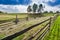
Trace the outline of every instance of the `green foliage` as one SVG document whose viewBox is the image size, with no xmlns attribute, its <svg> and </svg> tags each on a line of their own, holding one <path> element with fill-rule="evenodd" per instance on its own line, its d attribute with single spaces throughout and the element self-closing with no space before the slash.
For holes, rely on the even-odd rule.
<svg viewBox="0 0 60 40">
<path fill-rule="evenodd" d="M 41 3 L 39 6 L 38 12 L 39 12 L 40 14 L 43 9 L 43 5 Z"/>
<path fill-rule="evenodd" d="M 43 8 L 43 4 L 38 5 L 34 3 L 33 6 L 31 6 L 29 5 L 27 9 L 27 12 L 29 12 L 33 11 L 35 13 L 36 12 L 41 13 L 41 11 L 42 11 L 44 7 Z M 31 7 L 32 7 L 32 8 L 31 9 Z"/>
<path fill-rule="evenodd" d="M 38 5 L 34 3 L 33 6 L 33 12 L 37 12 L 36 11 L 38 7 Z"/>
<path fill-rule="evenodd" d="M 30 14 L 27 16 L 32 17 L 42 17 L 43 14 L 37 13 L 39 14 Z"/>
<path fill-rule="evenodd" d="M 0 13 L 3 13 L 1 10 Z"/>
<path fill-rule="evenodd" d="M 56 13 L 60 13 L 59 11 L 56 11 Z"/>
<path fill-rule="evenodd" d="M 30 4 L 27 9 L 27 12 L 31 12 L 32 10 Z"/>
<path fill-rule="evenodd" d="M 53 13 L 53 11 L 50 11 L 50 13 Z"/>
<path fill-rule="evenodd" d="M 44 13 L 48 13 L 48 11 L 44 11 Z"/>
</svg>

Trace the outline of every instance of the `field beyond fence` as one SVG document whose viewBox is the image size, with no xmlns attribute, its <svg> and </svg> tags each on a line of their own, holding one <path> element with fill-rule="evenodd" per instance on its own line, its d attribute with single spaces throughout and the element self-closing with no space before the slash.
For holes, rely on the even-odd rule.
<svg viewBox="0 0 60 40">
<path fill-rule="evenodd" d="M 48 22 L 44 25 L 45 26 L 41 28 L 35 33 L 31 36 L 27 38 L 27 40 L 31 40 L 34 39 L 41 31 L 41 34 L 35 39 L 37 40 L 41 39 L 40 40 L 44 38 L 44 37 L 50 30 L 51 25 L 58 16 L 59 15 L 54 15 L 53 17 L 49 17 L 49 18 L 36 24 L 32 25 L 31 26 L 20 31 L 13 34 L 14 35 L 10 35 L 6 37 L 5 37 L 2 39 L 0 40 L 11 40 L 21 35 L 22 35 L 32 29 L 46 22 Z M 7 25 L 10 26 L 8 24 L 3 24 L 7 26 Z M 9 24 L 14 25 L 14 22 L 13 24 L 11 23 Z M 24 39 L 26 40 L 26 38 Z"/>
</svg>

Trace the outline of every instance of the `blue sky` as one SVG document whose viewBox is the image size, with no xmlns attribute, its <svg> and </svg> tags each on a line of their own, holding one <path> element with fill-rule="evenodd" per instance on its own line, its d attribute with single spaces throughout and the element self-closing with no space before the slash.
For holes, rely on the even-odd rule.
<svg viewBox="0 0 60 40">
<path fill-rule="evenodd" d="M 7 5 L 27 5 L 31 3 L 33 1 L 29 0 L 0 0 L 0 4 Z"/>
<path fill-rule="evenodd" d="M 50 1 L 49 0 L 47 4 L 52 5 L 50 6 L 55 6 L 60 5 L 60 0 L 55 0 L 54 2 Z"/>
<path fill-rule="evenodd" d="M 60 0 L 0 0 L 0 11 L 11 12 L 26 12 L 26 10 L 28 6 L 29 5 L 33 5 L 33 3 L 41 4 L 41 3 L 45 5 L 46 8 L 43 9 L 50 11 L 50 10 L 54 10 L 55 11 L 60 10 Z M 48 8 L 47 9 L 47 7 L 48 7 Z"/>
</svg>

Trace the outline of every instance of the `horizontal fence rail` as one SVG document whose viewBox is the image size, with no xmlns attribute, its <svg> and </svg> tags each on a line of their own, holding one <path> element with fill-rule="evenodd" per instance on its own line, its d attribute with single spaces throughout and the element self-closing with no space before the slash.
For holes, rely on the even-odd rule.
<svg viewBox="0 0 60 40">
<path fill-rule="evenodd" d="M 41 40 L 44 36 L 49 30 L 47 27 L 45 30 L 36 40 Z"/>
<path fill-rule="evenodd" d="M 33 39 L 35 36 L 45 28 L 46 28 L 46 26 L 50 23 L 48 22 L 44 27 L 39 30 L 33 35 L 27 40 L 29 40 Z"/>
</svg>

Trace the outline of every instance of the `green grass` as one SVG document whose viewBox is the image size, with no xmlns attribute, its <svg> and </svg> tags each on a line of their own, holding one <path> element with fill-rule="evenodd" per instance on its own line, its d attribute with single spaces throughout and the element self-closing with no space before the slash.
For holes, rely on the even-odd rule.
<svg viewBox="0 0 60 40">
<path fill-rule="evenodd" d="M 4 38 L 5 36 L 6 35 L 2 33 L 1 35 L 0 33 L 0 39 Z"/>
<path fill-rule="evenodd" d="M 15 20 L 16 16 L 16 14 L 12 13 L 14 14 L 10 13 L 12 14 L 0 14 L 0 23 L 2 23 L 10 21 Z M 26 14 L 24 13 L 20 13 L 22 14 L 17 14 L 18 16 L 18 18 L 26 18 L 28 16 L 26 12 Z M 53 14 L 51 13 L 47 13 L 42 15 L 46 16 L 53 16 Z M 33 16 L 34 16 L 34 15 L 33 14 Z"/>
<path fill-rule="evenodd" d="M 11 40 L 23 40 L 21 39 L 25 36 L 24 35 L 20 35 L 22 36 L 19 36 Z"/>
<path fill-rule="evenodd" d="M 0 14 L 0 20 L 7 20 L 11 19 L 16 18 L 16 14 L 12 13 L 14 14 L 10 13 L 12 14 Z M 18 18 L 24 18 L 28 16 L 27 14 L 23 13 L 19 14 L 17 14 L 18 16 Z M 55 14 L 52 13 L 43 13 L 44 16 L 51 16 Z"/>
<path fill-rule="evenodd" d="M 16 16 L 16 14 L 0 14 L 0 23 L 2 23 L 10 21 L 15 20 Z M 18 16 L 18 18 L 26 18 L 27 16 L 27 14 L 17 14 Z"/>
<path fill-rule="evenodd" d="M 44 16 L 53 16 L 55 14 L 53 13 L 43 13 Z"/>
<path fill-rule="evenodd" d="M 44 39 L 45 40 L 60 40 L 60 15 L 55 21 L 51 28 L 50 32 L 48 34 Z"/>
<path fill-rule="evenodd" d="M 16 18 L 16 14 L 0 14 L 0 20 L 6 20 Z M 18 18 L 24 18 L 28 16 L 24 14 L 25 15 L 21 14 L 17 14 L 18 16 Z"/>
</svg>

